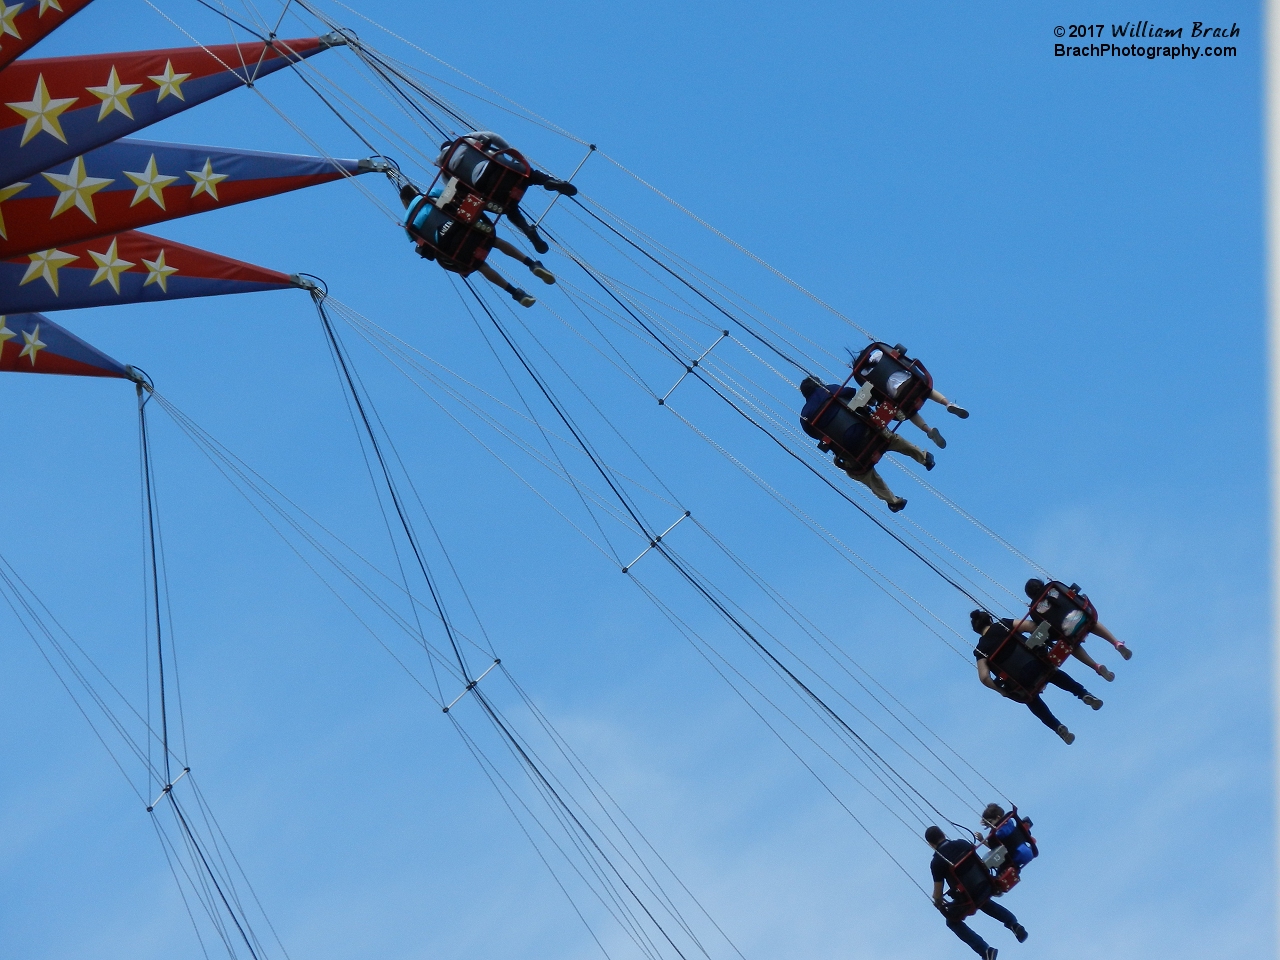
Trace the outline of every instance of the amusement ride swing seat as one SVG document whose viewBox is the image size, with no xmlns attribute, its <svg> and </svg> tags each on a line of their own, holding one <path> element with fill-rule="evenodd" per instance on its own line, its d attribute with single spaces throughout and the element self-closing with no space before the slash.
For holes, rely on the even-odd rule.
<svg viewBox="0 0 1280 960">
<path fill-rule="evenodd" d="M 1037 625 L 1028 638 L 1012 630 L 987 658 L 988 665 L 1006 689 L 1017 694 L 1024 702 L 1039 694 L 1056 669 L 1062 665 L 1098 622 L 1096 610 L 1077 585 L 1068 586 L 1058 581 L 1051 581 L 1030 605 L 1028 618 Z"/>
<path fill-rule="evenodd" d="M 1061 663 L 1061 659 L 1051 659 L 1045 641 L 1033 645 L 1034 636 L 1029 638 L 1015 631 L 1009 630 L 1006 636 L 986 658 L 990 669 L 1005 691 L 1013 694 L 1021 702 L 1027 702 L 1039 695 Z M 1070 647 L 1062 645 L 1066 652 L 1062 658 L 1069 654 Z"/>
<path fill-rule="evenodd" d="M 861 387 L 869 383 L 875 418 L 883 427 L 892 418 L 908 419 L 918 413 L 933 390 L 932 376 L 920 361 L 908 357 L 902 344 L 891 347 L 883 342 L 873 342 L 852 362 L 853 378 Z"/>
<path fill-rule="evenodd" d="M 1058 581 L 1050 581 L 1031 603 L 1028 618 L 1037 623 L 1037 634 L 1043 626 L 1048 638 L 1055 645 L 1070 646 L 1058 662 L 1064 661 L 1072 648 L 1084 638 L 1098 623 L 1097 610 L 1076 583 L 1068 586 Z"/>
<path fill-rule="evenodd" d="M 435 260 L 445 269 L 465 277 L 479 267 L 488 256 L 495 238 L 494 224 L 477 209 L 471 220 L 463 219 L 456 210 L 444 209 L 455 205 L 448 201 L 441 203 L 448 192 L 447 188 L 438 200 L 423 194 L 413 201 L 406 212 L 406 229 L 428 253 L 423 254 Z M 428 204 L 431 208 L 423 219 L 424 209 Z"/>
<path fill-rule="evenodd" d="M 981 906 L 988 902 L 996 891 L 992 873 L 975 849 L 971 847 L 955 864 L 948 863 L 949 892 L 951 900 L 944 905 L 944 911 L 949 919 L 961 920 L 975 914 Z"/>
<path fill-rule="evenodd" d="M 1038 856 L 1038 848 L 1035 839 L 1030 832 L 1033 823 L 1028 819 L 1020 817 L 1016 806 L 992 827 L 984 841 L 990 852 L 982 860 L 993 875 L 994 896 L 999 896 L 1007 892 L 1019 882 L 1021 868 Z"/>
<path fill-rule="evenodd" d="M 828 414 L 821 427 L 813 428 L 820 434 L 819 449 L 833 452 L 836 466 L 854 475 L 866 474 L 877 464 L 888 447 L 889 441 L 884 432 L 863 409 L 852 409 L 843 401 L 835 399 L 823 410 Z M 860 424 L 863 428 L 863 441 L 854 448 L 847 447 L 843 439 L 850 429 Z M 824 417 L 821 411 L 815 420 Z"/>
<path fill-rule="evenodd" d="M 834 452 L 836 466 L 855 476 L 865 474 L 875 467 L 889 446 L 890 440 L 887 431 L 896 430 L 898 423 L 914 415 L 928 398 L 933 388 L 932 377 L 920 362 L 906 356 L 906 347 L 873 342 L 852 362 L 852 370 L 841 390 L 853 379 L 860 385 L 853 399 L 844 400 L 833 394 L 810 421 L 801 423 L 805 431 L 819 440 L 819 450 Z M 860 440 L 854 447 L 845 440 L 851 428 L 859 427 Z"/>
<path fill-rule="evenodd" d="M 468 201 L 468 205 L 477 203 L 485 209 L 496 214 L 506 213 L 508 207 L 521 199 L 530 184 L 533 168 L 520 152 L 510 147 L 483 146 L 473 138 L 462 137 L 445 146 L 437 162 L 445 176 L 453 179 L 456 190 L 460 187 L 477 199 Z"/>
</svg>

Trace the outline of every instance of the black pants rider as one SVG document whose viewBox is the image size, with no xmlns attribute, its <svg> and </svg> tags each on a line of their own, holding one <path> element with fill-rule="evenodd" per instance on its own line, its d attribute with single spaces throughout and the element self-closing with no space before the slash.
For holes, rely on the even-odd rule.
<svg viewBox="0 0 1280 960">
<path fill-rule="evenodd" d="M 989 948 L 985 940 L 978 934 L 968 927 L 963 918 L 953 918 L 950 913 L 943 913 L 947 918 L 946 923 L 947 927 L 980 956 L 984 956 Z M 1007 927 L 1012 928 L 1017 922 L 1016 916 L 999 904 L 988 900 L 977 908 Z"/>
<path fill-rule="evenodd" d="M 1086 689 L 1069 675 L 1058 668 L 1048 677 L 1048 682 L 1070 693 L 1079 699 L 1083 699 L 1087 694 Z M 1038 694 L 1026 702 L 1030 711 L 1048 727 L 1055 732 L 1061 724 Z"/>
</svg>

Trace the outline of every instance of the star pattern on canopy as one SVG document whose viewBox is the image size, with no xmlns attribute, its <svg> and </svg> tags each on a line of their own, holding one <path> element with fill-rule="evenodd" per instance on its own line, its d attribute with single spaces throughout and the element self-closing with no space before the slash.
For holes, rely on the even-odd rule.
<svg viewBox="0 0 1280 960">
<path fill-rule="evenodd" d="M 43 279 L 49 284 L 55 295 L 59 295 L 58 270 L 80 257 L 55 249 L 51 249 L 34 253 L 29 255 L 30 263 L 19 285 L 24 285 L 37 279 Z"/>
<path fill-rule="evenodd" d="M 95 263 L 97 267 L 94 277 L 90 282 L 90 287 L 106 280 L 116 293 L 120 293 L 119 275 L 136 265 L 134 263 L 123 259 L 118 256 L 118 240 L 114 237 L 108 249 L 103 255 L 89 249 L 88 254 Z"/>
<path fill-rule="evenodd" d="M 229 178 L 229 175 L 215 173 L 212 168 L 211 158 L 207 158 L 202 171 L 184 171 L 196 183 L 191 195 L 192 199 L 204 192 L 212 197 L 214 201 L 220 202 L 217 191 L 218 184 Z"/>
<path fill-rule="evenodd" d="M 32 332 L 22 331 L 22 336 L 25 342 L 25 344 L 18 357 L 29 357 L 33 367 L 35 366 L 37 357 L 39 351 L 48 345 L 39 339 L 39 332 L 40 324 L 37 323 Z"/>
<path fill-rule="evenodd" d="M 42 17 L 49 8 L 59 12 L 64 12 L 60 4 L 59 0 L 40 0 L 40 7 L 38 17 Z"/>
<path fill-rule="evenodd" d="M 2 353 L 4 344 L 9 340 L 18 335 L 7 327 L 6 317 L 0 314 L 0 353 Z"/>
<path fill-rule="evenodd" d="M 14 19 L 26 4 L 20 3 L 10 6 L 6 4 L 4 0 L 0 0 L 0 37 L 7 35 L 12 36 L 20 40 L 21 36 L 16 27 Z"/>
<path fill-rule="evenodd" d="M 6 106 L 24 118 L 26 123 L 19 147 L 24 146 L 40 132 L 48 133 L 63 143 L 67 142 L 59 120 L 60 114 L 77 101 L 78 97 L 64 98 L 50 98 L 42 73 L 40 74 L 31 100 L 26 102 L 7 102 Z"/>
<path fill-rule="evenodd" d="M 0 239 L 8 240 L 3 214 L 2 206 L 5 201 L 13 197 L 31 185 L 26 182 L 20 182 L 4 187 L 0 188 Z"/>
<path fill-rule="evenodd" d="M 180 100 L 186 100 L 181 89 L 181 84 L 193 75 L 189 73 L 175 73 L 171 60 L 167 60 L 165 71 L 160 75 L 147 77 L 159 86 L 157 102 L 161 101 L 171 94 L 175 96 Z"/>
<path fill-rule="evenodd" d="M 115 181 L 113 179 L 90 177 L 86 173 L 82 156 L 77 157 L 68 173 L 64 175 L 45 173 L 41 175 L 61 192 L 49 219 L 55 218 L 73 206 L 77 208 L 93 222 L 97 223 L 92 198 L 94 194 Z"/>
<path fill-rule="evenodd" d="M 124 175 L 134 183 L 137 188 L 130 206 L 135 206 L 145 199 L 149 199 L 155 202 L 161 209 L 166 209 L 163 197 L 163 189 L 176 182 L 178 176 L 166 176 L 159 173 L 157 168 L 155 155 L 152 154 L 145 170 L 139 173 L 123 171 Z"/>
<path fill-rule="evenodd" d="M 162 247 L 155 261 L 151 261 L 144 258 L 142 261 L 149 274 L 143 284 L 144 288 L 153 284 L 158 284 L 163 292 L 167 293 L 167 280 L 172 274 L 177 273 L 179 269 L 167 265 L 165 261 L 165 251 Z"/>
<path fill-rule="evenodd" d="M 130 119 L 134 118 L 127 99 L 141 88 L 142 84 L 122 84 L 119 79 L 116 67 L 112 66 L 106 85 L 86 88 L 88 92 L 99 98 L 101 102 L 98 120 L 100 122 L 113 112 L 118 111 Z"/>
</svg>

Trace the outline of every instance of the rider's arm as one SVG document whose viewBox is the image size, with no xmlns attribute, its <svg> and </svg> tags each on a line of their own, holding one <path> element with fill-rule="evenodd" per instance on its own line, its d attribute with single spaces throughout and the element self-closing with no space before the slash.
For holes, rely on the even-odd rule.
<svg viewBox="0 0 1280 960">
<path fill-rule="evenodd" d="M 1000 692 L 998 687 L 992 678 L 988 663 L 986 658 L 981 658 L 977 660 L 977 669 L 980 681 L 985 686 L 998 692 Z"/>
</svg>

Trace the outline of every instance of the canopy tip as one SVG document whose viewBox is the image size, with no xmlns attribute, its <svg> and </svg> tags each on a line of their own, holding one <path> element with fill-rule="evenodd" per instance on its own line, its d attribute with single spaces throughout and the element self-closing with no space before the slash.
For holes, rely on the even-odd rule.
<svg viewBox="0 0 1280 960">
<path fill-rule="evenodd" d="M 129 364 L 124 364 L 124 371 L 127 378 L 139 385 L 140 388 L 144 388 L 149 392 L 154 392 L 154 386 L 152 380 L 144 371 Z"/>
</svg>

